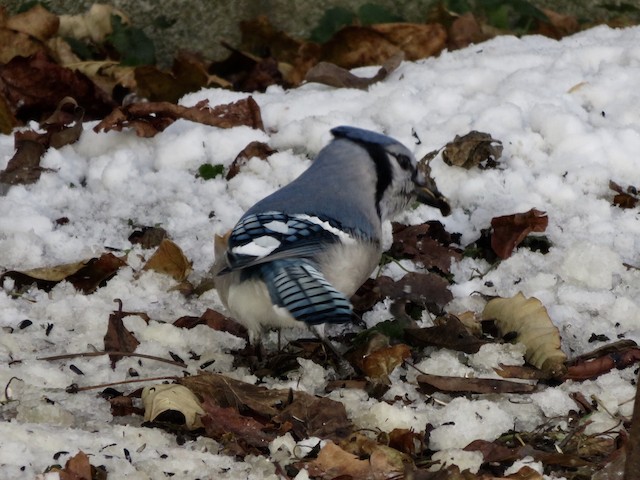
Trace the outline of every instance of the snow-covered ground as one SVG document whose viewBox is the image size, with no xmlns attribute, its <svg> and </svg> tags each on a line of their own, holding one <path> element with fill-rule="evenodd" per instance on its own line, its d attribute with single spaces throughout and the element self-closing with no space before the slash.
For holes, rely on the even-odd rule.
<svg viewBox="0 0 640 480">
<path fill-rule="evenodd" d="M 533 35 L 521 39 L 507 36 L 419 62 L 402 64 L 389 78 L 362 91 L 310 84 L 288 91 L 275 87 L 254 97 L 260 107 L 267 133 L 245 127 L 221 129 L 181 120 L 151 139 L 138 138 L 133 131 L 94 133 L 88 123 L 78 143 L 47 152 L 41 165 L 49 170 L 33 185 L 12 187 L 0 201 L 0 267 L 20 270 L 92 258 L 113 247 L 128 252 L 129 266 L 92 295 L 79 294 L 65 281 L 48 293 L 33 289 L 13 299 L 9 279 L 0 291 L 0 411 L 0 478 L 29 478 L 83 450 L 94 465 L 105 465 L 110 478 L 165 478 L 164 472 L 173 472 L 177 478 L 276 478 L 272 463 L 259 456 L 240 463 L 216 452 L 214 441 L 203 439 L 177 446 L 174 436 L 159 430 L 124 424 L 129 418 L 112 418 L 109 403 L 91 391 L 70 395 L 64 389 L 71 384 L 90 385 L 129 379 L 132 368 L 142 377 L 183 374 L 180 368 L 156 362 L 124 358 L 113 371 L 106 356 L 47 362 L 38 357 L 102 349 L 108 316 L 120 298 L 126 311 L 147 311 L 152 322 L 129 316 L 124 322 L 140 342 L 137 352 L 167 357 L 168 350 L 187 360 L 191 374 L 208 359 L 216 361 L 207 369 L 255 382 L 245 370 L 232 371 L 230 349 L 243 341 L 201 325 L 189 331 L 169 324 L 182 315 L 200 316 L 206 308 L 223 309 L 214 290 L 189 301 L 171 288 L 174 284 L 168 277 L 152 272 L 137 273 L 143 251 L 127 242 L 133 224 L 164 227 L 193 263 L 193 282 L 205 276 L 213 261 L 213 234 L 226 232 L 252 203 L 298 176 L 330 138 L 330 128 L 344 123 L 383 132 L 404 142 L 419 157 L 472 130 L 486 131 L 505 145 L 499 170 L 464 169 L 448 166 L 438 157 L 433 163 L 433 177 L 452 204 L 453 214 L 447 217 L 423 205 L 400 219 L 412 223 L 440 219 L 449 232 L 461 232 L 463 245 L 475 240 L 493 217 L 535 209 L 547 211 L 552 249 L 545 255 L 522 248 L 481 279 L 474 273 L 490 270 L 487 263 L 466 258 L 456 265 L 451 311 L 482 310 L 483 302 L 473 291 L 506 297 L 521 291 L 542 301 L 561 333 L 564 350 L 570 357 L 593 349 L 592 334 L 640 340 L 640 270 L 624 268 L 623 263 L 640 266 L 640 218 L 637 210 L 613 207 L 609 180 L 624 186 L 640 184 L 640 27 L 621 30 L 598 27 L 559 41 Z M 480 399 L 457 398 L 444 406 L 427 403 L 411 383 L 416 374 L 396 371 L 387 398 L 404 397 L 413 403 L 373 401 L 362 391 L 333 392 L 330 397 L 344 402 L 355 424 L 389 430 L 395 427 L 434 425 L 429 446 L 442 458 L 454 457 L 477 468 L 479 455 L 456 452 L 475 438 L 491 440 L 510 429 L 529 430 L 576 407 L 569 394 L 576 391 L 597 397 L 602 409 L 592 416 L 592 432 L 616 426 L 614 415 L 630 416 L 634 392 L 632 367 L 582 383 L 566 382 L 511 403 L 506 395 Z M 430 374 L 490 376 L 498 362 L 517 364 L 523 361 L 520 347 L 493 345 L 470 357 L 440 349 L 419 366 Z M 257 139 L 279 151 L 266 162 L 254 158 L 233 180 L 196 178 L 197 168 L 204 163 L 229 165 L 246 144 Z M 327 371 L 306 362 L 289 382 L 271 382 L 323 394 Z M 186 96 L 181 103 L 191 105 L 204 98 L 215 106 L 248 96 L 213 88 Z M 0 135 L 0 169 L 13 157 L 13 137 Z M 391 317 L 387 309 L 378 307 L 366 320 L 370 323 Z M 34 323 L 20 330 L 19 326 L 25 318 Z M 62 226 L 54 221 L 63 216 L 70 220 Z M 202 357 L 189 361 L 191 351 Z"/>
</svg>

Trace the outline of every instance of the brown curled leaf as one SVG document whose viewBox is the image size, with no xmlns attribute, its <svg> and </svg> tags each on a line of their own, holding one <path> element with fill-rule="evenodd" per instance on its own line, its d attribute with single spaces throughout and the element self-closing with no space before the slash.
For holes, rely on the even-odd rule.
<svg viewBox="0 0 640 480">
<path fill-rule="evenodd" d="M 386 60 L 375 75 L 369 78 L 360 77 L 355 75 L 348 70 L 328 62 L 320 62 L 309 70 L 306 75 L 305 80 L 308 82 L 320 83 L 338 88 L 347 88 L 366 89 L 371 85 L 384 79 L 399 66 L 404 57 L 401 52 L 393 55 Z"/>
<path fill-rule="evenodd" d="M 492 218 L 491 224 L 493 231 L 491 238 L 491 246 L 493 250 L 500 258 L 505 259 L 509 257 L 517 246 L 532 232 L 544 232 L 548 225 L 548 218 L 547 213 L 534 209 L 527 212 L 497 217 Z"/>
</svg>

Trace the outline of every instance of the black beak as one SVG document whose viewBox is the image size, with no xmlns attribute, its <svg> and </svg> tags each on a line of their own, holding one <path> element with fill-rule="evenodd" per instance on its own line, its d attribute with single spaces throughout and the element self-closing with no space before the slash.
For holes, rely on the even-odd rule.
<svg viewBox="0 0 640 480">
<path fill-rule="evenodd" d="M 445 196 L 440 193 L 433 179 L 430 175 L 430 169 L 420 168 L 419 164 L 419 168 L 414 178 L 415 187 L 414 192 L 418 201 L 422 203 L 439 209 L 443 216 L 448 216 L 451 212 L 451 208 Z M 428 170 L 425 175 L 425 170 Z"/>
<path fill-rule="evenodd" d="M 425 204 L 439 209 L 443 216 L 448 216 L 451 212 L 451 208 L 446 198 L 435 188 L 429 188 L 425 186 L 420 186 L 416 185 L 415 192 L 418 201 Z"/>
</svg>

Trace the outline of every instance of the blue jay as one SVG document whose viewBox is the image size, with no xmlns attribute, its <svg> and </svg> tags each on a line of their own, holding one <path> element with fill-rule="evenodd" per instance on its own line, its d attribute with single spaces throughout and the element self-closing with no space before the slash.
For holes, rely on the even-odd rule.
<svg viewBox="0 0 640 480">
<path fill-rule="evenodd" d="M 318 154 L 312 165 L 295 180 L 257 203 L 245 213 L 227 237 L 217 237 L 216 248 L 215 283 L 222 301 L 234 317 L 248 328 L 251 341 L 256 340 L 264 327 L 281 328 L 301 325 L 316 326 L 327 323 L 350 322 L 352 313 L 349 298 L 366 280 L 378 264 L 381 254 L 382 223 L 398 214 L 414 199 L 439 208 L 446 216 L 449 207 L 431 179 L 418 170 L 416 159 L 404 145 L 385 135 L 349 126 L 341 126 L 330 130 L 335 138 Z"/>
</svg>

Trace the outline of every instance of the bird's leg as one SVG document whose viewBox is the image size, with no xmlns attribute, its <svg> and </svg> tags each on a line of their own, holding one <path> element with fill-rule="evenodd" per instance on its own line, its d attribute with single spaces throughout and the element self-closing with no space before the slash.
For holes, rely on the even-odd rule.
<svg viewBox="0 0 640 480">
<path fill-rule="evenodd" d="M 344 357 L 333 342 L 328 338 L 326 336 L 324 332 L 324 324 L 320 325 L 309 326 L 311 331 L 333 355 L 337 361 L 337 372 L 342 379 L 353 377 L 356 372 L 348 361 Z"/>
</svg>

